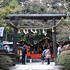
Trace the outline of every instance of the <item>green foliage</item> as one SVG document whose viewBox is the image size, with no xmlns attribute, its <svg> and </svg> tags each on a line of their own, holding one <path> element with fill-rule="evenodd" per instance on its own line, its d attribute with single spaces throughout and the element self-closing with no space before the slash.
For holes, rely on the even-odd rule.
<svg viewBox="0 0 70 70">
<path fill-rule="evenodd" d="M 18 0 L 3 0 L 3 2 L 1 4 L 0 13 L 0 17 L 1 19 L 9 14 L 14 13 L 18 10 L 17 8 L 19 5 L 17 1 Z"/>
<path fill-rule="evenodd" d="M 8 6 L 10 1 L 13 1 L 11 0 L 2 0 L 0 4 L 1 4 L 1 8 L 2 7 Z"/>
<path fill-rule="evenodd" d="M 17 0 L 12 0 L 9 4 L 10 8 L 14 8 L 18 7 L 18 3 Z"/>
<path fill-rule="evenodd" d="M 8 12 L 10 13 L 8 14 L 12 14 L 16 13 L 19 9 L 19 2 L 18 4 L 17 0 L 14 0 L 10 1 L 8 6 L 5 7 L 7 11 Z"/>
<path fill-rule="evenodd" d="M 41 14 L 52 13 L 56 13 L 54 12 L 52 11 L 54 10 L 50 11 L 47 10 L 48 8 L 46 5 L 45 3 L 44 5 L 38 2 L 26 2 L 22 8 L 22 13 L 23 13 L 27 14 L 25 13 L 33 14 Z M 49 10 L 50 10 L 50 9 L 49 8 Z"/>
<path fill-rule="evenodd" d="M 9 41 L 12 41 L 13 32 L 13 28 L 11 27 L 9 23 L 13 23 L 11 21 L 7 22 L 8 21 L 5 21 L 4 17 L 8 15 L 9 14 L 15 14 L 16 12 L 17 11 L 18 11 L 19 4 L 18 4 L 17 0 L 4 0 L 0 2 L 0 27 L 5 27 L 4 34 L 3 40 L 4 39 L 5 41 L 6 35 L 10 38 L 6 39 Z"/>
<path fill-rule="evenodd" d="M 64 66 L 66 69 L 70 69 L 70 50 L 66 50 L 68 51 L 64 51 L 61 53 L 62 54 L 58 56 L 57 60 L 57 64 L 60 65 Z"/>
<path fill-rule="evenodd" d="M 10 57 L 5 55 L 0 55 L 0 68 L 5 69 L 3 70 L 9 69 L 9 67 L 13 65 L 13 63 Z"/>
<path fill-rule="evenodd" d="M 1 19 L 5 17 L 8 13 L 8 11 L 4 8 L 3 7 L 0 11 L 0 19 Z M 2 20 L 0 20 L 0 21 L 1 21 Z"/>
<path fill-rule="evenodd" d="M 1 70 L 2 70 L 4 69 L 0 69 Z"/>
<path fill-rule="evenodd" d="M 2 20 L 6 15 L 11 14 L 21 14 L 19 13 L 24 14 L 28 14 L 26 13 L 31 14 L 41 14 L 52 13 L 56 13 L 59 11 L 55 8 L 59 7 L 58 8 L 60 7 L 53 5 L 52 4 L 50 1 L 52 7 L 49 8 L 48 6 L 49 3 L 47 2 L 48 3 L 44 2 L 47 4 L 43 4 L 35 2 L 28 2 L 30 1 L 25 2 L 27 0 L 1 0 L 0 3 L 0 20 L 1 18 L 0 23 L 1 21 L 0 26 L 3 26 L 4 24 L 5 29 L 4 36 L 4 41 L 6 37 L 6 33 L 9 38 L 8 37 L 8 41 L 12 41 L 12 39 L 13 29 L 9 26 L 8 26 L 5 24 L 3 23 L 7 23 L 6 22 L 2 22 Z M 20 6 L 20 2 L 24 2 L 24 5 L 25 6 Z M 18 34 L 17 39 L 19 37 L 18 41 L 19 40 L 22 38 L 20 36 L 23 34 L 19 35 Z M 29 38 L 28 37 L 27 35 L 25 36 L 24 37 L 25 41 Z M 31 40 L 33 40 L 35 37 L 33 35 L 34 38 L 31 38 Z M 48 36 L 51 35 L 50 31 Z M 57 12 L 53 11 L 56 10 L 57 10 Z M 54 1 L 57 2 L 57 0 Z M 34 43 L 32 41 L 31 42 Z M 67 0 L 67 1 L 68 1 L 69 0 Z M 55 4 L 55 3 L 54 2 L 54 4 Z M 48 10 L 49 9 L 49 12 Z M 61 8 L 61 10 L 62 10 L 62 9 Z M 10 20 L 10 22 L 11 22 L 11 21 Z M 20 23 L 21 23 L 21 22 L 20 21 Z M 38 37 L 39 37 L 39 36 L 38 35 Z M 27 36 L 27 39 L 26 38 Z M 36 38 L 36 39 L 37 39 L 38 38 Z"/>
</svg>

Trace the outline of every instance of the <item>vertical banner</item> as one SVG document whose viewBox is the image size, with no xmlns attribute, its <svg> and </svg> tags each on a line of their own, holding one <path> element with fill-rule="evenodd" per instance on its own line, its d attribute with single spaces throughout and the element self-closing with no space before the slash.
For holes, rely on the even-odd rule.
<svg viewBox="0 0 70 70">
<path fill-rule="evenodd" d="M 3 35 L 4 27 L 0 27 L 0 49 L 3 49 Z"/>
<path fill-rule="evenodd" d="M 0 27 L 0 37 L 4 37 L 3 36 L 4 27 Z"/>
</svg>

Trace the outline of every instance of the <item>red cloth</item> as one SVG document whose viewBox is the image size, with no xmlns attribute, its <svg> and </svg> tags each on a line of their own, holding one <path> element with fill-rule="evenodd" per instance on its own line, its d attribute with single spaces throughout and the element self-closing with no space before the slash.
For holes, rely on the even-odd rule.
<svg viewBox="0 0 70 70">
<path fill-rule="evenodd" d="M 30 56 L 30 52 L 27 52 L 27 56 Z"/>
<path fill-rule="evenodd" d="M 51 54 L 51 58 L 53 59 L 54 58 L 54 54 Z"/>
<path fill-rule="evenodd" d="M 41 58 L 41 54 L 31 54 L 31 58 Z"/>
<path fill-rule="evenodd" d="M 30 56 L 30 52 L 28 52 L 28 51 L 30 48 L 30 46 L 26 46 L 27 49 L 27 56 Z"/>
</svg>

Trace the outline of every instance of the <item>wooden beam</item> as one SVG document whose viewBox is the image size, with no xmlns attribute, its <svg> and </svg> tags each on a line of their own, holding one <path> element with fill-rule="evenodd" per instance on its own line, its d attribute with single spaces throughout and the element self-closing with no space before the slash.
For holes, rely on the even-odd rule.
<svg viewBox="0 0 70 70">
<path fill-rule="evenodd" d="M 14 15 L 9 15 L 4 18 L 14 20 L 15 18 L 24 19 L 39 19 L 37 20 L 41 19 L 39 20 L 43 19 L 48 20 L 46 19 L 50 20 L 54 18 L 57 19 L 61 19 L 61 17 L 62 17 L 66 18 L 66 14 L 12 14 Z"/>
</svg>

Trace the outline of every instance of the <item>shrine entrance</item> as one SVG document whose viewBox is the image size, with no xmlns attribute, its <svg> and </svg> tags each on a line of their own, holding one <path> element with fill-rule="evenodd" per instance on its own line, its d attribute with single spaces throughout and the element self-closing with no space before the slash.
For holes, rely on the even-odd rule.
<svg viewBox="0 0 70 70">
<path fill-rule="evenodd" d="M 61 21 L 62 20 L 66 18 L 66 14 L 13 14 L 15 15 L 10 15 L 6 16 L 6 19 L 8 19 L 12 21 L 14 20 L 14 23 L 12 25 L 14 28 L 13 43 L 13 47 L 14 46 L 13 50 L 15 54 L 14 58 L 15 56 L 15 64 L 17 61 L 16 62 L 16 57 L 17 53 L 16 55 L 17 51 L 16 42 L 16 35 L 18 30 L 25 30 L 26 29 L 28 33 L 28 30 L 32 29 L 36 30 L 37 29 L 41 29 L 46 30 L 51 29 L 52 31 L 52 35 L 53 47 L 54 53 L 55 57 L 54 55 L 55 63 L 56 64 L 57 53 L 56 40 L 56 27 Z M 25 26 L 19 27 L 17 26 L 20 19 L 21 20 L 24 19 L 29 20 L 27 19 L 34 20 L 45 20 L 47 23 L 47 20 L 51 20 L 52 22 L 52 26 L 49 28 L 45 26 Z M 56 20 L 61 20 L 57 23 L 56 25 Z"/>
</svg>

